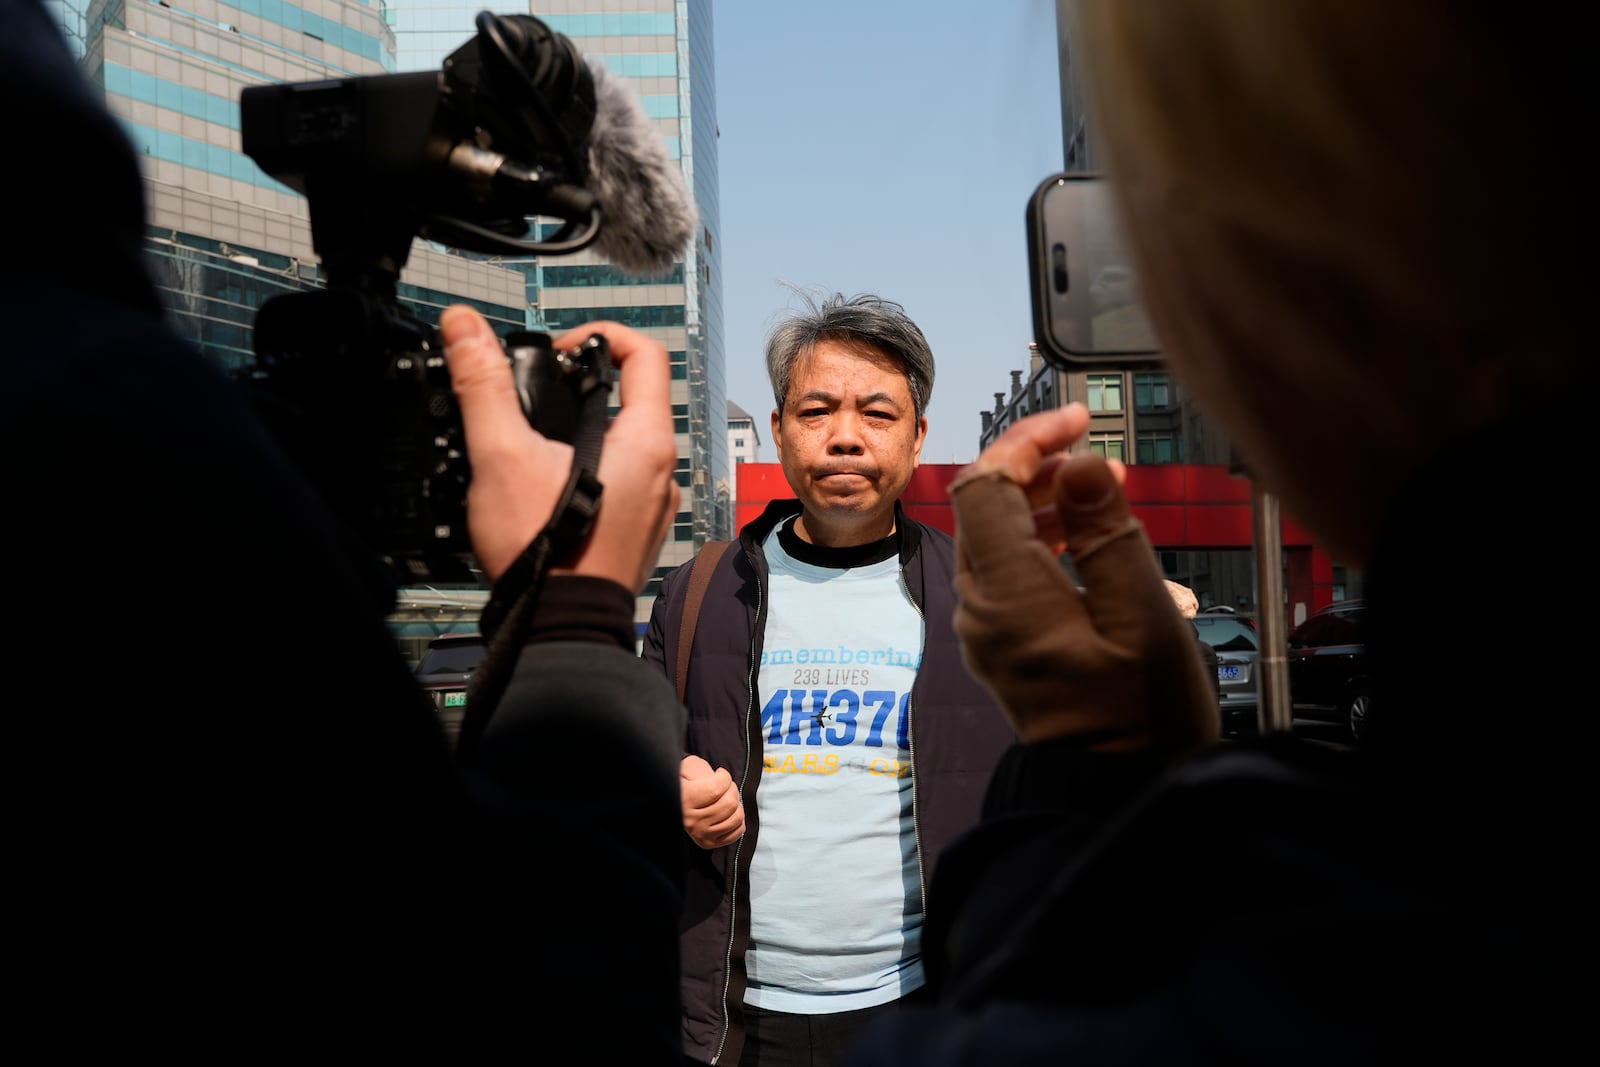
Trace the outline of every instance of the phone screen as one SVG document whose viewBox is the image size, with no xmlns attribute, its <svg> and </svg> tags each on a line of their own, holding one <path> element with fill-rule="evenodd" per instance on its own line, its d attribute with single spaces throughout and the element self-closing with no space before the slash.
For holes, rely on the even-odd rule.
<svg viewBox="0 0 1600 1067">
<path fill-rule="evenodd" d="M 1136 280 L 1116 226 L 1110 191 L 1093 173 L 1059 173 L 1039 184 L 1027 207 L 1028 254 L 1035 340 L 1044 356 L 1059 365 L 1160 358 L 1160 347 L 1138 296 Z"/>
</svg>

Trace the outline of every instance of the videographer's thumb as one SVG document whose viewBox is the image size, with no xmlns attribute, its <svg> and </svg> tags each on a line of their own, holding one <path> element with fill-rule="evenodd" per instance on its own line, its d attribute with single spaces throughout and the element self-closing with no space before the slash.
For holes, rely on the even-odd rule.
<svg viewBox="0 0 1600 1067">
<path fill-rule="evenodd" d="M 474 553 L 487 578 L 496 581 L 547 525 L 563 492 L 572 463 L 572 446 L 545 438 L 532 428 L 519 400 L 505 351 L 488 321 L 474 309 L 458 304 L 443 311 L 439 324 L 454 393 L 460 410 L 472 472 L 468 495 L 468 521 Z"/>
</svg>

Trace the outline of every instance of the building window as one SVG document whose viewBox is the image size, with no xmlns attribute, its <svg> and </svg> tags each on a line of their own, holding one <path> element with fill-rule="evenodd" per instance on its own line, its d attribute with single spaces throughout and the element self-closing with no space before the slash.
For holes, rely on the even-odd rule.
<svg viewBox="0 0 1600 1067">
<path fill-rule="evenodd" d="M 1121 460 L 1125 459 L 1125 437 L 1121 434 L 1100 433 L 1090 435 L 1089 448 L 1091 452 L 1105 458 Z"/>
<path fill-rule="evenodd" d="M 1137 462 L 1152 464 L 1183 463 L 1182 440 L 1170 432 L 1161 431 L 1139 432 L 1136 446 Z"/>
<path fill-rule="evenodd" d="M 745 439 L 742 437 L 736 437 L 734 440 L 734 447 L 739 448 L 743 448 L 745 445 Z"/>
<path fill-rule="evenodd" d="M 1135 408 L 1139 411 L 1146 411 L 1167 409 L 1173 406 L 1173 392 L 1169 383 L 1169 375 L 1163 371 L 1159 373 L 1140 373 L 1135 375 Z"/>
<path fill-rule="evenodd" d="M 692 511 L 680 511 L 675 517 L 672 540 L 676 543 L 692 541 L 694 536 L 694 524 Z"/>
<path fill-rule="evenodd" d="M 552 332 L 563 332 L 593 320 L 610 319 L 638 329 L 653 327 L 684 326 L 686 311 L 684 305 L 639 305 L 627 306 L 557 308 L 544 308 L 545 321 Z"/>
<path fill-rule="evenodd" d="M 669 267 L 644 276 L 627 273 L 609 264 L 543 267 L 540 281 L 541 285 L 551 288 L 564 288 L 614 286 L 632 286 L 670 284 L 684 284 L 683 265 L 680 261 Z"/>
<path fill-rule="evenodd" d="M 1121 411 L 1123 407 L 1121 392 L 1122 388 L 1122 376 L 1118 374 L 1092 374 L 1087 376 L 1087 405 L 1090 411 L 1099 412 Z"/>
</svg>

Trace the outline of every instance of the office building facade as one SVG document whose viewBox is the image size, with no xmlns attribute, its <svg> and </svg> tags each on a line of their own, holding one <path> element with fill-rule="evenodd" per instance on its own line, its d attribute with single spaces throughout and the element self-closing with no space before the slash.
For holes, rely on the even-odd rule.
<svg viewBox="0 0 1600 1067">
<path fill-rule="evenodd" d="M 761 444 L 760 429 L 755 417 L 730 400 L 727 404 L 727 428 L 730 454 L 736 468 L 739 464 L 761 462 L 760 454 Z"/>
</svg>

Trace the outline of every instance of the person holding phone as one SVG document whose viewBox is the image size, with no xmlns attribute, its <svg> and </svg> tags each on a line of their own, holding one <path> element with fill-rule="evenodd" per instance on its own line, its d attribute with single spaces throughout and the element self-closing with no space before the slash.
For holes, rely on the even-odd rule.
<svg viewBox="0 0 1600 1067">
<path fill-rule="evenodd" d="M 951 487 L 958 523 L 957 628 L 968 663 L 995 691 L 1025 742 L 1008 753 L 991 785 L 983 824 L 950 847 L 932 887 L 924 943 L 935 1004 L 870 1024 L 848 1065 L 1554 1063 L 1585 1046 L 1600 996 L 1591 785 L 1600 729 L 1586 705 L 1588 663 L 1541 640 L 1528 657 L 1499 655 L 1485 607 L 1565 629 L 1586 534 L 1579 504 L 1592 480 L 1588 427 L 1600 362 L 1590 318 L 1594 214 L 1580 136 L 1593 98 L 1591 64 L 1573 34 L 1548 22 L 1437 0 L 1378 8 L 1325 0 L 1079 0 L 1071 5 L 1111 187 L 1164 355 L 1207 418 L 1223 424 L 1253 473 L 1319 541 L 1367 575 L 1369 654 L 1378 717 L 1363 749 L 1347 752 L 1285 734 L 1216 745 L 1216 701 L 1111 463 L 1079 450 L 1089 415 L 1077 404 L 1015 423 Z M 1069 551 L 1083 588 L 1061 579 L 1054 552 Z"/>
</svg>

